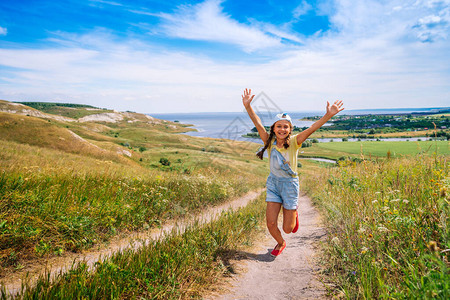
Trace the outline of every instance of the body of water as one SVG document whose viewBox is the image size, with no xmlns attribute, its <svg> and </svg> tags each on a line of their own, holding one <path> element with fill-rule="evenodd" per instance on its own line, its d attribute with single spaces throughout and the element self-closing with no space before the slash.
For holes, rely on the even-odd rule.
<svg viewBox="0 0 450 300">
<path fill-rule="evenodd" d="M 246 138 L 241 136 L 251 131 L 254 126 L 246 112 L 214 112 L 212 113 L 181 113 L 159 114 L 151 114 L 151 116 L 161 119 L 172 121 L 177 121 L 184 124 L 192 124 L 196 132 L 186 132 L 187 135 L 200 137 L 223 138 L 234 140 L 249 141 L 261 143 L 260 139 Z M 407 114 L 415 112 L 431 112 L 436 111 L 436 108 L 417 108 L 413 109 L 387 109 L 365 110 L 344 110 L 345 114 L 350 115 L 385 114 Z M 289 112 L 294 125 L 300 127 L 310 126 L 314 122 L 310 121 L 299 121 L 299 119 L 310 116 L 315 116 L 324 115 L 323 111 L 317 112 Z M 270 126 L 274 119 L 276 113 L 258 113 L 264 126 Z M 384 140 L 395 141 L 410 140 L 412 141 L 420 138 L 397 138 L 395 139 L 382 139 Z M 321 142 L 328 142 L 332 139 L 317 139 Z M 342 141 L 341 137 L 332 140 L 338 142 Z M 355 141 L 358 139 L 349 139 L 349 141 Z"/>
<path fill-rule="evenodd" d="M 246 138 L 241 136 L 249 133 L 254 126 L 247 113 L 225 112 L 227 113 L 185 113 L 163 114 L 152 114 L 151 116 L 161 119 L 172 121 L 178 121 L 184 124 L 192 124 L 193 128 L 197 130 L 197 132 L 186 132 L 187 135 L 200 137 L 223 138 L 234 140 L 260 142 L 260 139 Z M 317 112 L 309 112 L 307 113 L 290 113 L 294 125 L 300 127 L 310 126 L 314 122 L 310 121 L 299 121 L 299 119 L 309 116 L 315 116 L 321 113 Z M 258 114 L 265 126 L 271 125 L 276 115 L 267 113 L 265 114 Z"/>
</svg>

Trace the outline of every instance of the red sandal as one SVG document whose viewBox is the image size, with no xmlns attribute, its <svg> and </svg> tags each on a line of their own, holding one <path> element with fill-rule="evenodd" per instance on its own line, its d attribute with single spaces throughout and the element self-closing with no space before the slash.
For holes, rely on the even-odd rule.
<svg viewBox="0 0 450 300">
<path fill-rule="evenodd" d="M 285 248 L 286 247 L 286 243 L 285 241 L 284 247 L 283 245 L 280 249 L 276 250 L 276 247 L 279 245 L 277 244 L 273 250 L 272 249 L 271 255 L 277 257 L 275 256 L 279 256 Z"/>
<path fill-rule="evenodd" d="M 298 230 L 299 226 L 298 211 L 296 211 L 296 224 L 292 231 L 292 233 L 296 233 Z"/>
</svg>

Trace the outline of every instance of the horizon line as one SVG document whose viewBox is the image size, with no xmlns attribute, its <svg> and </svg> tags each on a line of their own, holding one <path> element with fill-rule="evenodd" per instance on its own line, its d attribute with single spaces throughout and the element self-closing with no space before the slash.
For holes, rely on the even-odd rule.
<svg viewBox="0 0 450 300">
<path fill-rule="evenodd" d="M 401 108 L 366 108 L 350 109 L 346 109 L 342 111 L 344 115 L 346 110 L 347 111 L 365 111 L 370 110 L 370 111 L 393 110 L 405 110 L 420 109 L 424 110 L 443 109 L 449 109 L 450 111 L 450 107 L 405 107 Z M 165 112 L 147 113 L 144 114 L 199 114 L 220 113 L 245 113 L 245 111 L 206 111 L 202 112 L 196 111 L 194 112 Z M 290 113 L 301 113 L 312 112 L 317 113 L 315 112 L 320 112 L 323 110 L 303 110 L 301 111 L 290 111 Z M 262 113 L 267 112 L 272 112 L 270 111 L 258 111 Z"/>
</svg>

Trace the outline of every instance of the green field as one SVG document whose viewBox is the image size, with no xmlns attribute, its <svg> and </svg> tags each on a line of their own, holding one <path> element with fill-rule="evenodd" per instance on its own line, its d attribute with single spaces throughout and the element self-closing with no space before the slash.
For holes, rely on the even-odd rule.
<svg viewBox="0 0 450 300">
<path fill-rule="evenodd" d="M 323 150 L 339 152 L 347 152 L 345 153 L 360 155 L 361 153 L 366 156 L 386 157 L 389 150 L 391 157 L 403 155 L 415 155 L 421 153 L 425 153 L 432 154 L 436 152 L 441 155 L 449 155 L 450 153 L 449 141 L 400 141 L 396 142 L 374 141 L 367 141 L 365 142 L 352 142 L 318 143 L 316 149 L 318 148 Z"/>
</svg>

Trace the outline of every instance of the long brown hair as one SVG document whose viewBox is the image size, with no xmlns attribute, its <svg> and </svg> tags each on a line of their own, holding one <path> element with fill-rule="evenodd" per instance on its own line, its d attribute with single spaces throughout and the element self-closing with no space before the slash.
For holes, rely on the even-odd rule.
<svg viewBox="0 0 450 300">
<path fill-rule="evenodd" d="M 276 121 L 270 128 L 269 136 L 265 143 L 264 147 L 258 152 L 257 151 L 256 156 L 262 160 L 265 151 L 272 143 L 275 136 L 275 134 L 274 129 Z M 290 125 L 290 132 L 283 142 L 283 146 L 286 150 L 290 145 L 290 138 L 292 130 L 292 125 Z"/>
</svg>

